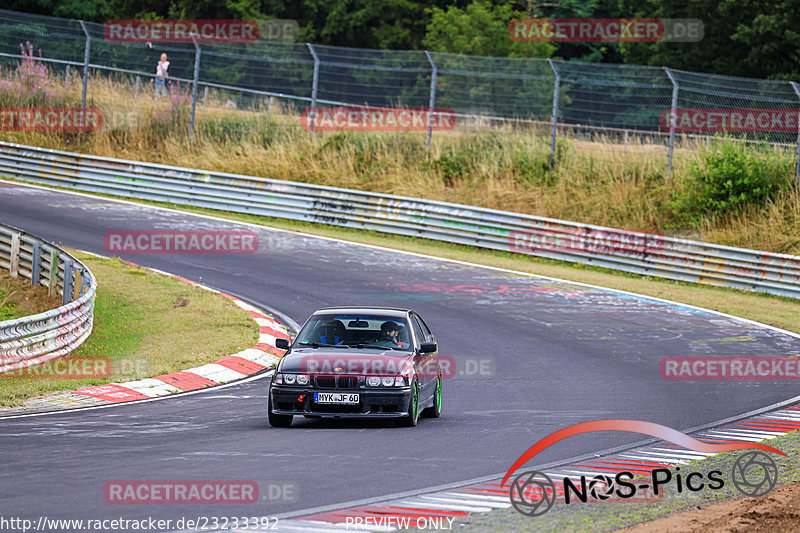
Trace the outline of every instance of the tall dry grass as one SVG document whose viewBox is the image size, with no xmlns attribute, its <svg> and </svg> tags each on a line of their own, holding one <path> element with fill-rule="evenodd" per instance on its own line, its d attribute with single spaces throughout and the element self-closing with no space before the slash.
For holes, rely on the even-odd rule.
<svg viewBox="0 0 800 533">
<path fill-rule="evenodd" d="M 289 108 L 269 104 L 266 99 L 252 99 L 235 109 L 227 108 L 229 95 L 212 91 L 207 101 L 198 103 L 196 131 L 190 143 L 186 121 L 164 127 L 154 122 L 170 105 L 165 99 L 153 100 L 151 84 L 145 82 L 137 96 L 133 83 L 98 77 L 90 79 L 89 105 L 105 110 L 125 110 L 136 115 L 134 128 L 127 124 L 106 124 L 103 130 L 92 134 L 49 134 L 33 132 L 1 132 L 3 140 L 121 158 L 319 184 L 468 204 L 634 230 L 649 231 L 786 253 L 800 253 L 800 200 L 792 188 L 763 206 L 750 206 L 736 215 L 703 217 L 697 224 L 685 225 L 672 200 L 692 192 L 691 164 L 702 164 L 706 142 L 681 140 L 676 149 L 672 176 L 666 176 L 667 147 L 633 139 L 626 143 L 610 138 L 590 140 L 559 137 L 555 165 L 549 163 L 549 137 L 545 131 L 502 125 L 475 133 L 469 123 L 462 129 L 434 134 L 430 154 L 425 149 L 425 133 L 310 133 L 301 128 L 298 115 Z M 76 76 L 71 86 L 61 89 L 67 94 L 79 94 L 79 81 Z M 775 148 L 774 157 L 792 159 L 791 151 Z"/>
</svg>

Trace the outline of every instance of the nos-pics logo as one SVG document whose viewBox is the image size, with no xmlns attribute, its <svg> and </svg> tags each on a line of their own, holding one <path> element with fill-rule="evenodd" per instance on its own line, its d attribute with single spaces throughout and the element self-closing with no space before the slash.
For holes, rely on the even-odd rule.
<svg viewBox="0 0 800 533">
<path fill-rule="evenodd" d="M 545 514 L 557 500 L 567 504 L 595 501 L 641 501 L 643 495 L 662 496 L 667 485 L 678 493 L 706 490 L 721 490 L 730 482 L 742 494 L 749 497 L 759 497 L 768 493 L 776 486 L 778 470 L 776 463 L 763 451 L 785 455 L 780 450 L 756 443 L 708 444 L 676 430 L 654 423 L 630 420 L 601 420 L 573 425 L 558 431 L 539 441 L 521 456 L 508 471 L 502 482 L 503 486 L 517 469 L 541 451 L 564 438 L 578 434 L 599 431 L 625 431 L 649 435 L 694 451 L 709 453 L 720 453 L 746 449 L 752 450 L 739 456 L 727 477 L 722 470 L 713 470 L 706 472 L 681 472 L 679 468 L 657 468 L 650 470 L 649 475 L 620 470 L 613 477 L 607 474 L 599 474 L 593 477 L 563 477 L 558 484 L 545 473 L 533 470 L 520 473 L 511 482 L 509 494 L 511 503 L 518 512 L 533 517 Z"/>
</svg>

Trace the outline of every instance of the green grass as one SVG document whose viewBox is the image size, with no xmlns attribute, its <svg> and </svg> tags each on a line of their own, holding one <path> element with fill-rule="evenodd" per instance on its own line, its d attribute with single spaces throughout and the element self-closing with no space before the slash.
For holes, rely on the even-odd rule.
<svg viewBox="0 0 800 533">
<path fill-rule="evenodd" d="M 0 406 L 15 406 L 28 399 L 50 394 L 108 382 L 132 380 L 173 372 L 209 362 L 252 346 L 258 338 L 258 328 L 249 315 L 222 296 L 173 278 L 148 272 L 115 259 L 98 258 L 87 254 L 75 253 L 96 275 L 98 282 L 93 333 L 80 348 L 70 355 L 69 359 L 110 361 L 111 374 L 83 379 L 54 379 L 53 374 L 43 373 L 44 378 L 16 377 L 2 380 L 0 391 Z"/>
</svg>

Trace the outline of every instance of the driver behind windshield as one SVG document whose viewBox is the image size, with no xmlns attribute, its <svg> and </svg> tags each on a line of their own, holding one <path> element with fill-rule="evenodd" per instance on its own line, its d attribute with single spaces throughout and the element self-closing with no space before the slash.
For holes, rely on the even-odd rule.
<svg viewBox="0 0 800 533">
<path fill-rule="evenodd" d="M 378 346 L 395 349 L 396 348 L 401 348 L 397 341 L 397 338 L 401 328 L 394 322 L 388 321 L 381 324 L 381 329 L 382 335 L 373 344 Z"/>
</svg>

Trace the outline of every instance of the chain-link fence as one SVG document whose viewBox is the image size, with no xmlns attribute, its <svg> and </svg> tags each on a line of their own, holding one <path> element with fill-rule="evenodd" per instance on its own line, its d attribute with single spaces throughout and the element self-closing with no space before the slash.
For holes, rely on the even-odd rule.
<svg viewBox="0 0 800 533">
<path fill-rule="evenodd" d="M 63 71 L 67 85 L 74 74 L 82 77 L 82 104 L 85 108 L 90 71 L 134 83 L 137 96 L 152 79 L 159 54 L 169 54 L 171 79 L 189 84 L 192 89 L 190 136 L 194 129 L 195 108 L 214 90 L 224 93 L 230 106 L 257 96 L 283 100 L 298 111 L 319 106 L 354 106 L 453 109 L 461 128 L 501 122 L 548 127 L 552 157 L 556 148 L 556 136 L 567 133 L 592 137 L 598 134 L 627 141 L 632 134 L 668 147 L 667 170 L 671 171 L 676 135 L 685 138 L 725 135 L 738 139 L 795 147 L 798 162 L 795 171 L 800 177 L 800 86 L 793 82 L 740 78 L 642 66 L 589 63 L 542 59 L 477 57 L 433 52 L 359 49 L 296 43 L 253 42 L 234 44 L 159 44 L 154 49 L 139 43 L 112 43 L 105 40 L 101 24 L 0 10 L 0 65 L 19 64 L 20 50 L 29 40 L 41 54 L 41 61 Z M 434 130 L 428 122 L 428 144 Z"/>
</svg>

